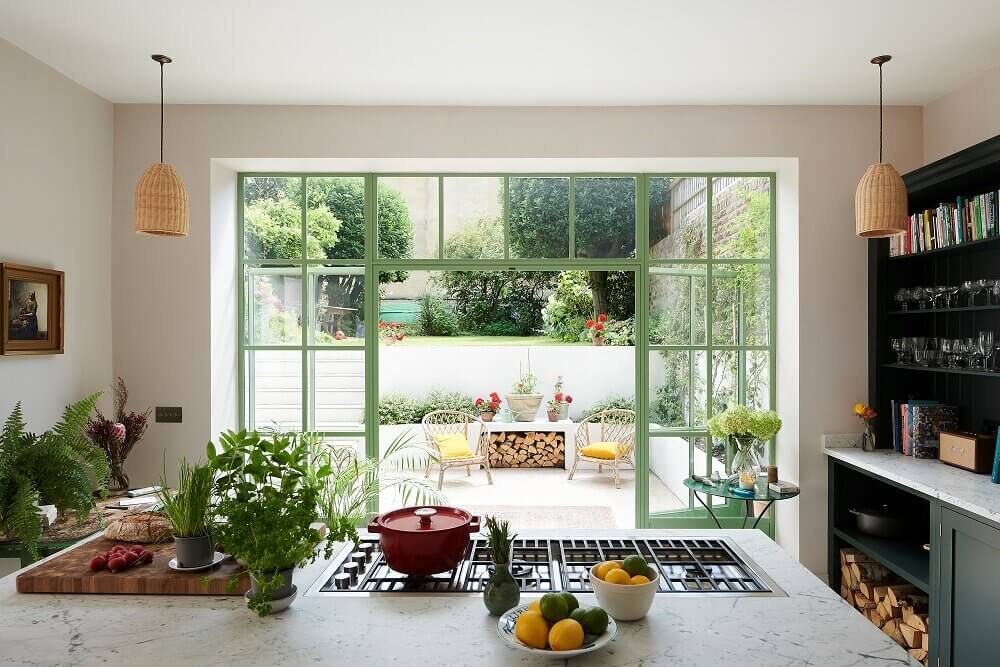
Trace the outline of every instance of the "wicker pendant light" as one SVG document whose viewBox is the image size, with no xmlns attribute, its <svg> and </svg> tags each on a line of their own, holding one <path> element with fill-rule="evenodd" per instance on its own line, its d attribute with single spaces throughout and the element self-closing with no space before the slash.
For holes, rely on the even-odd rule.
<svg viewBox="0 0 1000 667">
<path fill-rule="evenodd" d="M 173 61 L 170 57 L 157 54 L 150 57 L 160 65 L 160 161 L 151 164 L 140 178 L 136 187 L 134 199 L 134 223 L 136 232 L 161 236 L 187 236 L 189 227 L 188 196 L 183 183 L 173 166 L 163 162 L 164 99 L 163 94 L 163 66 Z"/>
<path fill-rule="evenodd" d="M 900 175 L 893 165 L 882 161 L 883 137 L 882 65 L 892 59 L 888 54 L 874 57 L 871 62 L 879 66 L 879 162 L 868 167 L 857 187 L 855 200 L 856 232 L 857 236 L 867 238 L 878 238 L 894 236 L 905 232 L 908 226 L 907 194 L 905 185 Z"/>
</svg>

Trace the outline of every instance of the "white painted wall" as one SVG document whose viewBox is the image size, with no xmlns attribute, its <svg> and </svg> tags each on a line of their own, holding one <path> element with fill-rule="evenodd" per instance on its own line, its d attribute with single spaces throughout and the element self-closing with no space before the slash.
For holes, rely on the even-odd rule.
<svg viewBox="0 0 1000 667">
<path fill-rule="evenodd" d="M 212 159 L 232 168 L 328 168 L 334 163 L 372 170 L 426 171 L 449 165 L 451 170 L 516 170 L 542 160 L 554 169 L 585 170 L 646 169 L 649 165 L 740 164 L 743 170 L 778 168 L 779 403 L 788 425 L 779 438 L 781 476 L 801 483 L 803 496 L 783 504 L 779 513 L 778 540 L 813 571 L 825 571 L 826 477 L 820 434 L 855 429 L 848 407 L 866 394 L 866 245 L 853 235 L 853 197 L 858 177 L 877 154 L 878 116 L 874 107 L 823 106 L 567 108 L 531 108 L 168 106 L 166 158 L 175 164 L 188 186 L 191 205 L 191 235 L 183 240 L 145 239 L 131 233 L 131 187 L 156 152 L 158 109 L 150 105 L 116 105 L 113 222 L 114 298 L 130 307 L 115 310 L 115 370 L 129 379 L 136 402 L 185 406 L 185 423 L 153 427 L 131 466 L 138 482 L 154 480 L 166 448 L 172 461 L 182 454 L 198 456 L 217 424 L 210 415 L 230 396 L 213 394 L 212 226 L 229 224 L 212 204 Z M 922 160 L 922 111 L 914 106 L 886 109 L 886 152 L 902 172 L 917 166 Z"/>
<path fill-rule="evenodd" d="M 952 92 L 927 104 L 924 113 L 924 162 L 929 163 L 974 144 L 1000 134 L 1000 67 L 995 67 L 965 83 Z M 892 153 L 888 158 L 893 159 Z"/>
<path fill-rule="evenodd" d="M 65 272 L 65 354 L 59 355 L 0 357 L 0 419 L 5 419 L 17 401 L 22 401 L 28 428 L 39 432 L 52 426 L 65 405 L 92 392 L 108 389 L 112 379 L 111 272 L 110 247 L 113 105 L 69 80 L 5 41 L 0 39 L 0 201 L 0 260 L 57 269 Z M 0 563 L 0 577 L 5 573 L 4 564 Z"/>
</svg>

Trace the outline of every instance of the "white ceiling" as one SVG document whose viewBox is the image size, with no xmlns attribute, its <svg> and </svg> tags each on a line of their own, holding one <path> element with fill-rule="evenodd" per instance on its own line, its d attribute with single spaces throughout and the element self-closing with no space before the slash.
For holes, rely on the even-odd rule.
<svg viewBox="0 0 1000 667">
<path fill-rule="evenodd" d="M 165 75 L 169 103 L 476 105 L 821 104 L 865 104 L 877 101 L 877 69 L 867 61 L 876 54 L 891 53 L 895 59 L 885 67 L 886 103 L 923 105 L 1000 62 L 1000 15 L 995 0 L 602 0 L 283 0 L 0 0 L 0 36 L 113 102 L 150 102 L 158 99 L 158 75 L 149 54 L 162 52 L 175 58 Z"/>
</svg>

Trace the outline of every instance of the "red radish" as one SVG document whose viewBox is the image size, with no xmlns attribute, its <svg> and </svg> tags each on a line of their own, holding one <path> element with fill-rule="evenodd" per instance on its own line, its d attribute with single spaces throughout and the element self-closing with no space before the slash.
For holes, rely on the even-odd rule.
<svg viewBox="0 0 1000 667">
<path fill-rule="evenodd" d="M 126 552 L 123 557 L 127 564 L 131 565 L 137 561 L 139 557 L 138 555 L 132 552 Z"/>
<path fill-rule="evenodd" d="M 95 555 L 89 562 L 88 566 L 90 571 L 95 572 L 105 569 L 107 566 L 107 560 L 101 555 Z"/>
<path fill-rule="evenodd" d="M 121 557 L 114 557 L 107 563 L 107 567 L 113 572 L 125 569 L 128 565 L 127 561 Z"/>
<path fill-rule="evenodd" d="M 143 564 L 147 564 L 152 562 L 154 558 L 154 553 L 148 550 L 144 550 L 141 555 L 140 559 Z"/>
</svg>

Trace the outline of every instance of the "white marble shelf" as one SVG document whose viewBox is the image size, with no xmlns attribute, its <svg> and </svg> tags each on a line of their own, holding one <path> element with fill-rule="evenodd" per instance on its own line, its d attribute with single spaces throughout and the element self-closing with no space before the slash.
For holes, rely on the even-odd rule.
<svg viewBox="0 0 1000 667">
<path fill-rule="evenodd" d="M 868 452 L 855 448 L 837 448 L 825 447 L 824 454 L 896 483 L 989 520 L 1000 523 L 1000 485 L 992 483 L 990 475 L 974 473 L 942 463 L 936 459 L 917 459 L 888 450 Z"/>
<path fill-rule="evenodd" d="M 573 660 L 540 660 L 504 646 L 496 635 L 496 619 L 487 615 L 480 595 L 337 597 L 312 596 L 323 562 L 294 574 L 301 595 L 287 612 L 261 620 L 248 611 L 239 596 L 141 596 L 16 594 L 13 574 L 0 581 L 0 663 L 19 665 L 304 665 L 491 665 L 681 666 L 737 664 L 747 667 L 822 665 L 826 667 L 916 665 L 902 649 L 758 530 L 571 531 L 578 536 L 626 537 L 729 536 L 787 593 L 787 597 L 691 597 L 659 594 L 649 615 L 641 621 L 619 624 L 619 637 L 602 651 Z M 565 531 L 519 531 L 525 536 L 564 536 Z M 594 604 L 593 595 L 581 595 L 583 604 Z"/>
</svg>

